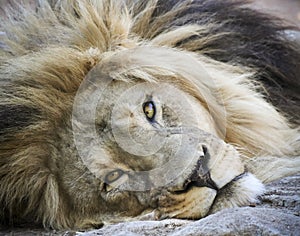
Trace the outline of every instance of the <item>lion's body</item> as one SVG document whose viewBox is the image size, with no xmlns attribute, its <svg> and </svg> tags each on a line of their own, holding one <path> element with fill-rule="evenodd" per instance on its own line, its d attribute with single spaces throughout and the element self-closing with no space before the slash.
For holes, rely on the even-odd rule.
<svg viewBox="0 0 300 236">
<path fill-rule="evenodd" d="M 300 167 L 299 152 L 299 132 L 297 128 L 300 118 L 299 97 L 300 49 L 285 37 L 284 32 L 287 28 L 265 16 L 242 6 L 238 1 L 204 0 L 131 1 L 103 0 L 73 1 L 61 0 L 48 3 L 42 1 L 37 9 L 24 8 L 20 14 L 9 12 L 10 18 L 1 19 L 0 58 L 0 205 L 4 209 L 0 214 L 0 220 L 5 223 L 34 222 L 57 228 L 76 228 L 96 226 L 104 222 L 115 222 L 135 217 L 152 210 L 159 210 L 159 217 L 199 218 L 222 208 L 248 204 L 264 191 L 262 185 L 250 172 L 263 182 L 298 172 Z M 209 138 L 199 138 L 202 144 L 199 156 L 206 156 L 207 145 L 211 157 L 204 165 L 213 183 L 200 180 L 186 171 L 178 181 L 193 181 L 198 183 L 182 194 L 178 184 L 170 189 L 159 186 L 159 191 L 148 189 L 144 191 L 103 190 L 105 185 L 100 176 L 107 175 L 106 169 L 118 168 L 124 170 L 146 171 L 161 165 L 170 159 L 179 139 L 186 135 L 193 137 L 199 133 L 198 129 L 211 134 L 226 142 L 216 142 L 223 151 L 221 159 L 216 158 L 219 154 Z M 85 151 L 94 158 L 92 168 L 84 163 L 78 146 L 76 129 L 84 127 L 85 133 L 79 134 L 89 145 L 95 141 L 89 135 L 89 127 L 82 124 L 90 113 L 89 100 L 99 89 L 94 88 L 97 76 L 114 79 L 103 90 L 101 105 L 97 105 L 95 123 L 100 137 L 101 151 Z M 129 138 L 124 133 L 124 117 L 130 121 L 129 131 L 134 138 L 147 145 L 151 132 L 168 131 L 165 146 L 149 157 L 142 152 L 141 156 L 146 156 L 142 161 L 138 158 L 137 150 L 123 151 L 121 142 Z M 172 83 L 169 91 L 183 92 L 188 103 L 176 101 L 176 105 L 185 112 L 183 122 L 165 107 L 159 105 L 171 97 L 165 96 L 162 87 Z M 143 95 L 157 101 L 157 126 L 140 117 L 135 109 Z M 79 89 L 88 76 L 93 82 L 78 96 Z M 123 93 L 135 85 L 139 92 L 130 92 L 131 97 L 127 98 Z M 175 161 L 174 169 L 184 167 L 185 158 Z M 110 157 L 101 163 L 95 158 L 101 156 L 102 152 Z M 194 131 L 176 131 L 180 122 L 180 128 Z M 82 110 L 74 112 L 78 103 Z M 124 149 L 131 145 L 124 141 Z M 181 155 L 190 155 L 190 149 Z M 153 163 L 152 157 L 157 158 L 157 163 Z M 194 112 L 188 117 L 189 109 Z"/>
</svg>

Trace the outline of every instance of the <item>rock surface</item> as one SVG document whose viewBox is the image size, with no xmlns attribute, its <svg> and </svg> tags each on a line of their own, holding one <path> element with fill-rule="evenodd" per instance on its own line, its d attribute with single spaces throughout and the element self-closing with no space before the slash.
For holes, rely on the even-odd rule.
<svg viewBox="0 0 300 236">
<path fill-rule="evenodd" d="M 106 235 L 128 236 L 147 235 L 159 236 L 162 235 L 179 236 L 188 235 L 300 235 L 300 175 L 285 178 L 267 185 L 267 192 L 261 197 L 261 203 L 255 206 L 229 209 L 224 210 L 197 221 L 172 220 L 156 221 L 140 221 L 123 223 L 107 226 L 101 229 L 83 233 L 77 233 L 77 235 L 87 236 Z"/>
<path fill-rule="evenodd" d="M 300 175 L 297 175 L 284 178 L 267 185 L 267 191 L 261 198 L 261 202 L 255 206 L 242 207 L 224 210 L 197 221 L 178 220 L 174 219 L 159 221 L 138 221 L 128 222 L 111 225 L 106 226 L 100 229 L 86 232 L 67 232 L 45 231 L 37 229 L 4 229 L 0 230 L 0 235 L 14 235 L 21 236 L 44 235 L 62 235 L 97 236 L 101 235 L 126 236 L 138 236 L 145 235 L 158 236 L 165 235 L 174 236 L 197 235 L 296 235 L 300 235 Z"/>
<path fill-rule="evenodd" d="M 211 236 L 218 235 L 287 235 L 300 235 L 300 217 L 274 209 L 245 207 L 245 208 L 228 209 L 207 217 L 199 221 L 191 222 L 176 220 L 166 220 L 158 222 L 135 222 L 125 223 L 104 227 L 103 229 L 82 233 L 77 233 L 77 235 L 91 236 L 102 235 L 126 236 L 149 235 L 157 236 L 166 235 L 174 236 L 199 235 L 207 235 Z"/>
</svg>

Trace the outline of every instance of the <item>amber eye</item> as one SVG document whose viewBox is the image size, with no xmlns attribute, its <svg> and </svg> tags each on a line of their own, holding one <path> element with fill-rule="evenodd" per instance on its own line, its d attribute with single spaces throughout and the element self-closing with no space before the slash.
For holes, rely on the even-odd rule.
<svg viewBox="0 0 300 236">
<path fill-rule="evenodd" d="M 111 171 L 111 172 L 106 175 L 105 179 L 105 183 L 109 184 L 119 179 L 124 173 L 123 171 L 118 169 L 118 170 Z"/>
<path fill-rule="evenodd" d="M 143 109 L 145 116 L 146 114 L 147 120 L 148 118 L 151 122 L 154 118 L 156 113 L 156 108 L 154 102 L 150 101 L 151 102 L 147 102 L 143 104 Z"/>
</svg>

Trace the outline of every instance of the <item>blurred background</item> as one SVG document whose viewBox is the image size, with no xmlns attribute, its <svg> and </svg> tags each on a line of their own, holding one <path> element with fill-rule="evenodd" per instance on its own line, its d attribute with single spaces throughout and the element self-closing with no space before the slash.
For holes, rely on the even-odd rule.
<svg viewBox="0 0 300 236">
<path fill-rule="evenodd" d="M 255 9 L 273 14 L 285 19 L 289 22 L 300 27 L 300 0 L 254 0 L 252 4 L 249 4 Z"/>
</svg>

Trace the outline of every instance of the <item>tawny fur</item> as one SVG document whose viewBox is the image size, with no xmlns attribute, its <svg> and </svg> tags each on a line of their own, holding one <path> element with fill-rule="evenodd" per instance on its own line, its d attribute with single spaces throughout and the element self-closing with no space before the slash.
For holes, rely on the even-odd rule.
<svg viewBox="0 0 300 236">
<path fill-rule="evenodd" d="M 274 105 L 272 96 L 267 97 L 268 89 L 262 81 L 257 81 L 258 74 L 264 74 L 259 65 L 244 65 L 235 61 L 217 60 L 214 55 L 219 49 L 214 49 L 213 42 L 234 33 L 227 31 L 210 34 L 207 33 L 223 23 L 208 18 L 205 24 L 190 23 L 164 28 L 186 9 L 192 1 L 179 1 L 171 10 L 153 19 L 154 11 L 157 11 L 157 1 L 129 1 L 105 0 L 71 1 L 62 0 L 49 2 L 41 1 L 37 9 L 19 7 L 17 12 L 7 11 L 8 17 L 1 20 L 1 31 L 5 33 L 1 35 L 0 54 L 0 107 L 1 111 L 0 140 L 0 204 L 4 210 L 0 214 L 0 219 L 4 222 L 32 221 L 56 228 L 77 228 L 100 224 L 93 217 L 93 208 L 96 203 L 87 208 L 71 204 L 79 202 L 66 193 L 61 180 L 63 171 L 74 172 L 74 179 L 77 173 L 90 175 L 77 158 L 61 151 L 65 137 L 70 149 L 75 149 L 70 133 L 73 103 L 77 90 L 87 74 L 94 66 L 99 65 L 106 69 L 106 73 L 117 81 L 126 81 L 129 77 L 157 83 L 170 81 L 197 100 L 204 108 L 208 109 L 212 117 L 212 123 L 218 136 L 238 149 L 247 168 L 262 181 L 269 181 L 299 172 L 300 165 L 299 152 L 299 131 L 296 124 L 289 121 L 293 119 Z M 238 203 L 231 204 L 229 200 L 223 204 L 232 206 L 245 204 L 253 199 L 244 200 L 233 194 L 232 198 L 236 198 Z M 208 73 L 206 79 L 200 80 L 197 68 L 200 64 Z M 102 222 L 109 221 L 115 214 L 106 212 L 106 217 L 100 218 Z M 270 64 L 279 75 L 285 72 Z M 263 75 L 271 80 L 273 70 Z M 97 180 L 92 180 L 91 187 L 100 185 Z M 117 58 L 115 62 L 116 68 L 109 63 L 112 58 Z M 81 197 L 94 201 L 94 195 Z M 133 215 L 138 215 L 143 209 L 137 208 Z M 67 165 L 73 161 L 74 157 L 74 170 Z M 86 184 L 79 179 L 74 185 Z M 137 64 L 127 61 L 128 56 Z M 290 50 L 300 58 L 295 49 Z M 129 205 L 136 207 L 134 200 Z M 262 187 L 258 184 L 260 193 Z"/>
</svg>

